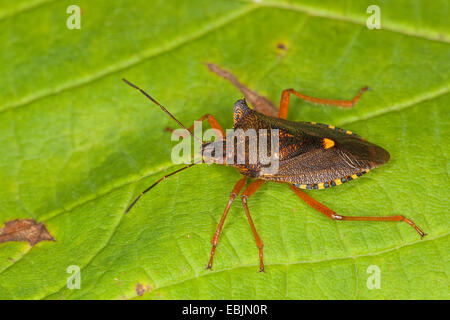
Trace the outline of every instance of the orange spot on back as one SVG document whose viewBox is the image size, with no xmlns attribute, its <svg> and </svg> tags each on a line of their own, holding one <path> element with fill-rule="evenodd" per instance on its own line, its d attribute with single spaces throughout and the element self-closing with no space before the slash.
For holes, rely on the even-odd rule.
<svg viewBox="0 0 450 320">
<path fill-rule="evenodd" d="M 328 149 L 334 146 L 335 144 L 336 143 L 332 140 L 327 138 L 324 138 L 323 141 L 323 145 L 325 149 Z"/>
</svg>

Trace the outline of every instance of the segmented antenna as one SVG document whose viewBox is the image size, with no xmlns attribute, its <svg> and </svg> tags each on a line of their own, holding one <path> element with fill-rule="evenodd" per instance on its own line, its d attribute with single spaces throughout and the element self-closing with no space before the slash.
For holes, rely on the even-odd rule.
<svg viewBox="0 0 450 320">
<path fill-rule="evenodd" d="M 196 136 L 190 131 L 177 119 L 162 105 L 142 89 L 125 79 L 121 79 L 127 84 L 133 88 L 138 90 L 146 97 L 161 108 L 161 110 L 170 116 L 176 123 L 187 131 L 190 135 L 203 144 L 204 142 Z M 188 165 L 173 172 L 159 179 L 155 182 L 149 187 L 139 194 L 137 198 L 132 202 L 130 206 L 126 209 L 125 214 L 129 212 L 142 196 L 154 187 L 160 182 L 173 175 L 197 164 L 201 162 L 196 162 L 198 163 L 193 163 Z"/>
<path fill-rule="evenodd" d="M 199 163 L 199 162 L 191 164 L 190 164 L 171 173 L 159 179 L 146 189 L 138 195 L 138 196 L 131 204 L 127 209 L 125 212 L 126 215 L 133 207 L 138 201 L 142 196 L 154 187 L 160 182 L 173 175 L 184 170 L 193 166 Z"/>
<path fill-rule="evenodd" d="M 147 93 L 142 89 L 130 82 L 124 78 L 122 80 L 127 84 L 133 88 L 138 90 L 145 96 L 155 104 L 157 105 L 167 114 L 180 126 L 186 130 L 190 135 L 203 144 L 204 142 L 200 139 L 197 137 L 190 131 L 177 119 L 162 105 Z"/>
</svg>

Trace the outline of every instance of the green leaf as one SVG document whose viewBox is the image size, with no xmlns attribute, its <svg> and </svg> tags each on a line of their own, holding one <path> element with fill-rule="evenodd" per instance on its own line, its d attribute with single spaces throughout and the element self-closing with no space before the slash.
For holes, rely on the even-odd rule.
<svg viewBox="0 0 450 320">
<path fill-rule="evenodd" d="M 32 247 L 26 242 L 7 242 L 0 244 L 0 299 L 180 299 L 230 299 L 448 299 L 449 241 L 448 108 L 450 104 L 450 49 L 449 10 L 446 1 L 376 1 L 381 9 L 381 30 L 368 30 L 366 9 L 374 1 L 213 1 L 114 1 L 78 1 L 82 10 L 80 31 L 66 29 L 68 1 L 0 1 L 0 14 L 0 147 L 0 227 L 10 220 L 31 218 L 44 224 L 56 242 L 41 241 Z M 127 216 L 123 212 L 135 196 L 157 179 L 177 168 L 169 158 L 174 143 L 164 128 L 175 124 L 158 108 L 121 81 L 122 76 L 146 89 L 187 126 L 207 112 L 213 114 L 224 128 L 232 128 L 232 104 L 242 96 L 232 85 L 208 71 L 203 63 L 210 61 L 233 72 L 243 83 L 277 103 L 282 90 L 291 87 L 312 96 L 339 99 L 351 98 L 363 84 L 371 87 L 354 108 L 349 110 L 309 104 L 292 97 L 288 119 L 321 122 L 342 126 L 389 150 L 392 159 L 387 164 L 355 181 L 309 194 L 340 214 L 376 216 L 402 214 L 416 222 L 428 235 L 423 241 L 406 223 L 343 222 L 330 220 L 308 207 L 283 184 L 267 183 L 249 199 L 249 207 L 264 244 L 266 273 L 258 273 L 258 252 L 240 201 L 234 202 L 217 247 L 213 272 L 205 269 L 211 247 L 211 239 L 239 172 L 230 167 L 198 165 L 166 180 L 145 196 Z M 81 267 L 81 289 L 67 289 L 68 267 L 74 265 Z M 374 265 L 381 269 L 381 289 L 368 289 L 368 267 Z M 278 49 L 280 42 L 287 50 Z"/>
</svg>

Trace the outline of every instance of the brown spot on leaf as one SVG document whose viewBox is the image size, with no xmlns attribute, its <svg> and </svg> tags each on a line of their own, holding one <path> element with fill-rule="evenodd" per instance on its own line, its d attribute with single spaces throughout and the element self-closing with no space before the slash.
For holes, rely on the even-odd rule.
<svg viewBox="0 0 450 320">
<path fill-rule="evenodd" d="M 136 286 L 136 293 L 138 296 L 142 296 L 146 291 L 146 290 L 142 284 L 138 283 Z"/>
<path fill-rule="evenodd" d="M 280 58 L 284 56 L 288 49 L 287 45 L 286 44 L 282 42 L 278 42 L 276 45 L 276 52 L 277 54 Z"/>
<path fill-rule="evenodd" d="M 41 241 L 56 241 L 53 237 L 48 231 L 43 223 L 38 223 L 32 219 L 19 219 L 6 222 L 4 228 L 0 228 L 0 243 L 12 241 L 27 241 L 32 246 Z"/>
<path fill-rule="evenodd" d="M 277 48 L 282 50 L 286 50 L 286 46 L 282 43 L 277 43 Z"/>
</svg>

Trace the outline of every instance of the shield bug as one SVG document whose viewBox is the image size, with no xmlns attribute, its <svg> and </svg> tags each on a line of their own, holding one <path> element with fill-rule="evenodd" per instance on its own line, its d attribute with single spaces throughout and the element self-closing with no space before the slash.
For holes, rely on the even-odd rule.
<svg viewBox="0 0 450 320">
<path fill-rule="evenodd" d="M 332 220 L 345 221 L 402 221 L 412 226 L 422 238 L 426 234 L 413 222 L 402 215 L 382 216 L 344 216 L 335 212 L 308 195 L 301 189 L 323 189 L 339 185 L 351 181 L 384 164 L 389 160 L 390 156 L 385 149 L 367 141 L 351 131 L 325 124 L 313 122 L 295 122 L 286 120 L 288 112 L 290 96 L 294 95 L 308 102 L 351 109 L 369 87 L 363 87 L 352 100 L 334 100 L 311 97 L 292 89 L 287 89 L 282 92 L 280 105 L 278 109 L 269 100 L 246 87 L 232 74 L 210 62 L 206 66 L 213 72 L 227 80 L 242 92 L 245 98 L 235 103 L 233 112 L 234 130 L 241 130 L 245 133 L 251 130 L 277 130 L 278 134 L 277 158 L 278 162 L 277 170 L 273 173 L 265 170 L 267 166 L 259 162 L 253 163 L 248 162 L 252 155 L 249 145 L 244 139 L 244 163 L 229 160 L 225 153 L 215 155 L 212 151 L 219 145 L 225 146 L 226 138 L 218 139 L 212 142 L 204 142 L 192 133 L 193 125 L 188 129 L 184 126 L 163 106 L 143 90 L 123 78 L 127 84 L 138 90 L 157 105 L 191 135 L 201 142 L 202 155 L 208 153 L 209 157 L 203 156 L 203 160 L 236 167 L 242 176 L 233 188 L 219 223 L 212 239 L 212 247 L 207 268 L 211 270 L 219 237 L 229 210 L 233 202 L 242 191 L 241 200 L 259 251 L 260 271 L 264 271 L 263 250 L 263 243 L 256 229 L 247 204 L 248 199 L 267 181 L 286 183 L 295 194 L 313 208 Z M 159 179 L 139 195 L 127 209 L 125 213 L 129 212 L 139 199 L 161 181 L 200 162 L 194 162 Z M 207 120 L 211 126 L 225 137 L 225 132 L 214 117 L 208 113 L 198 120 Z M 248 107 L 246 100 L 250 102 L 254 109 Z M 248 178 L 256 180 L 247 185 Z M 237 143 L 231 147 L 239 147 Z M 260 135 L 254 139 L 261 139 Z"/>
</svg>

